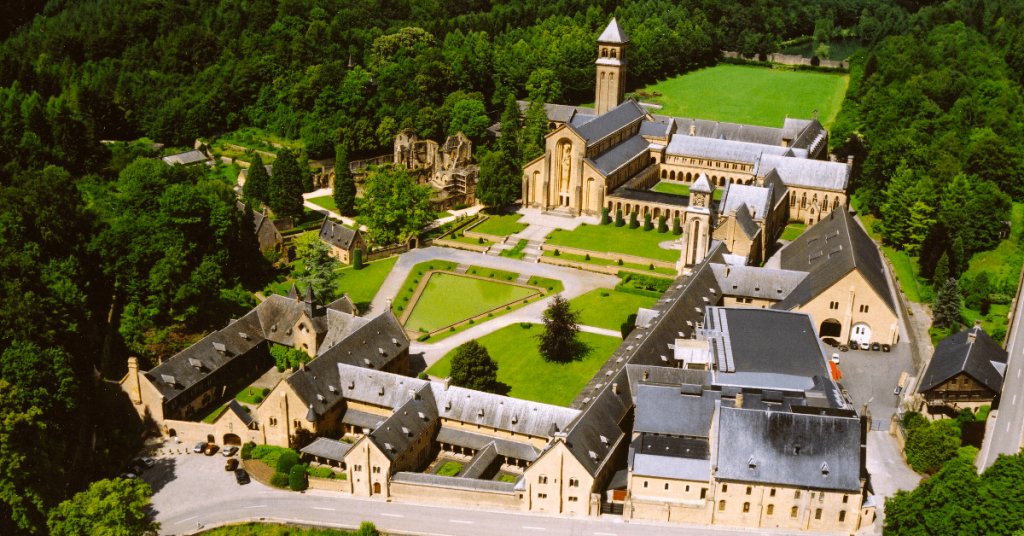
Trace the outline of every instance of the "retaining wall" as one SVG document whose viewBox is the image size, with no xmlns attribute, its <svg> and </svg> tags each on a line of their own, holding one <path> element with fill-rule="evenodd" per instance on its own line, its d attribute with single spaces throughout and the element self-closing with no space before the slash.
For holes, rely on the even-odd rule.
<svg viewBox="0 0 1024 536">
<path fill-rule="evenodd" d="M 538 260 L 543 263 L 601 273 L 605 274 L 616 275 L 621 271 L 656 277 L 673 278 L 674 276 L 629 268 L 624 266 L 612 265 L 605 266 L 577 261 L 572 261 L 555 257 L 540 256 Z"/>
<path fill-rule="evenodd" d="M 618 261 L 620 259 L 624 262 L 639 264 L 652 264 L 656 267 L 676 270 L 676 266 L 675 262 L 671 262 L 641 257 L 610 252 L 600 252 L 558 245 L 553 245 L 545 243 L 540 248 L 545 251 L 553 251 L 557 249 L 559 252 L 573 254 L 583 256 L 589 255 L 593 258 Z"/>
<path fill-rule="evenodd" d="M 804 65 L 811 66 L 812 62 L 811 58 L 807 58 L 800 55 L 789 55 L 778 53 L 774 53 L 766 56 L 768 62 L 786 65 Z M 832 60 L 820 59 L 820 67 L 845 69 L 849 69 L 849 62 Z M 759 61 L 756 55 L 748 57 L 734 51 L 722 51 L 723 56 L 730 58 L 743 59 L 751 61 Z"/>
<path fill-rule="evenodd" d="M 506 237 L 473 231 L 471 230 L 478 226 L 488 219 L 489 219 L 489 216 L 485 216 L 463 232 L 464 236 L 477 239 L 482 238 L 497 243 L 504 243 Z"/>
<path fill-rule="evenodd" d="M 433 242 L 436 245 L 477 252 L 482 253 L 486 251 L 490 246 L 475 244 L 471 244 L 445 239 L 434 239 Z"/>
<path fill-rule="evenodd" d="M 435 504 L 475 507 L 493 507 L 515 509 L 522 509 L 517 493 L 509 494 L 493 492 L 446 488 L 428 485 L 391 481 L 389 486 L 391 497 L 395 499 L 416 502 L 427 502 Z"/>
</svg>

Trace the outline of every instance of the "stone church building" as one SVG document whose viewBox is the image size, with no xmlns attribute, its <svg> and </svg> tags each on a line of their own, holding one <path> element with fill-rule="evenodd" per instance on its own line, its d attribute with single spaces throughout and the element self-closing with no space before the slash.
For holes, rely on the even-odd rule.
<svg viewBox="0 0 1024 536">
<path fill-rule="evenodd" d="M 598 39 L 595 108 L 545 104 L 551 130 L 546 136 L 545 153 L 524 166 L 522 182 L 523 206 L 570 216 L 599 216 L 604 208 L 614 217 L 620 209 L 627 220 L 634 211 L 641 220 L 649 213 L 654 222 L 664 216 L 669 224 L 677 217 L 683 229 L 681 267 L 693 266 L 702 260 L 713 238 L 729 242 L 730 253 L 756 265 L 790 218 L 813 224 L 832 211 L 846 207 L 850 165 L 828 160 L 828 131 L 818 122 L 815 111 L 811 120 L 786 119 L 782 128 L 775 128 L 655 115 L 633 99 L 624 99 L 628 62 L 629 38 L 614 18 Z M 746 203 L 746 213 L 742 215 L 738 201 L 727 208 L 721 201 L 740 186 L 748 187 L 742 194 L 738 192 L 730 197 L 757 200 L 758 206 Z M 688 187 L 688 196 L 652 190 L 660 181 Z M 766 206 L 782 209 L 767 218 Z M 774 190 L 754 194 L 753 188 Z M 721 188 L 721 199 L 714 193 Z"/>
</svg>

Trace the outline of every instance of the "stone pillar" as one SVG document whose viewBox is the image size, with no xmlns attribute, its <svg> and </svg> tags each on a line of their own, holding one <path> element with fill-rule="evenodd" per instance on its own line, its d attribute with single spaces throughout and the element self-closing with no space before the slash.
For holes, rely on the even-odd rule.
<svg viewBox="0 0 1024 536">
<path fill-rule="evenodd" d="M 605 193 L 606 187 L 600 186 L 598 190 L 597 196 L 599 209 L 598 210 L 598 215 L 600 215 L 602 210 L 605 208 Z M 609 211 L 609 217 L 614 220 L 615 215 L 610 208 Z"/>
<path fill-rule="evenodd" d="M 529 181 L 528 177 L 524 174 L 522 181 L 521 193 L 522 197 L 522 207 L 529 207 Z"/>
<path fill-rule="evenodd" d="M 582 203 L 583 198 L 582 195 L 582 184 L 577 184 L 574 195 L 575 201 L 575 209 L 574 211 L 576 216 L 580 216 L 583 210 Z"/>
<path fill-rule="evenodd" d="M 128 375 L 126 381 L 126 389 L 131 400 L 136 405 L 142 405 L 141 388 L 139 378 L 139 367 L 137 357 L 132 356 L 128 360 Z"/>
</svg>

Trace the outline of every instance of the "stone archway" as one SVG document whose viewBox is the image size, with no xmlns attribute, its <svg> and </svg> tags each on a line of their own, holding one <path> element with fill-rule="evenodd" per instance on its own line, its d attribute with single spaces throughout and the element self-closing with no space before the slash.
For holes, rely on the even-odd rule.
<svg viewBox="0 0 1024 536">
<path fill-rule="evenodd" d="M 380 494 L 381 492 L 381 487 L 379 482 L 375 482 L 373 485 L 373 493 L 376 494 Z"/>
<path fill-rule="evenodd" d="M 216 443 L 215 436 L 211 434 L 208 434 L 207 437 L 207 443 L 211 444 L 215 444 Z"/>
<path fill-rule="evenodd" d="M 242 442 L 240 437 L 238 435 L 229 433 L 223 436 L 223 444 L 228 445 L 241 446 Z"/>
<path fill-rule="evenodd" d="M 170 429 L 168 432 L 168 436 L 171 437 L 176 437 L 177 435 L 176 430 L 174 429 Z"/>
<path fill-rule="evenodd" d="M 837 338 L 841 336 L 842 328 L 841 323 L 837 320 L 829 318 L 822 322 L 819 329 L 819 337 L 830 337 Z"/>
</svg>

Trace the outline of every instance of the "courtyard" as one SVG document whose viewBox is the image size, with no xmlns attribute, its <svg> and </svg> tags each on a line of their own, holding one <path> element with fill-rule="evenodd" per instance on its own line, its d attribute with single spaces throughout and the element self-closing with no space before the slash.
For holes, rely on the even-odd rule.
<svg viewBox="0 0 1024 536">
<path fill-rule="evenodd" d="M 513 214 L 509 215 L 490 215 L 488 219 L 469 230 L 475 232 L 499 236 L 505 236 L 521 232 L 528 226 L 517 221 L 523 216 L 520 214 Z"/>
<path fill-rule="evenodd" d="M 683 196 L 689 196 L 689 191 L 690 185 L 677 182 L 663 181 L 659 181 L 651 190 L 656 192 L 665 193 Z M 719 188 L 716 188 L 713 194 L 713 198 L 717 200 L 721 200 L 723 193 L 723 189 Z"/>
<path fill-rule="evenodd" d="M 614 224 L 602 225 L 581 225 L 573 231 L 555 229 L 547 238 L 545 246 L 563 246 L 604 253 L 616 253 L 669 262 L 676 262 L 680 255 L 679 250 L 662 248 L 660 244 L 667 241 L 671 242 L 678 237 L 670 232 L 660 233 L 655 229 L 645 232 L 641 221 L 641 226 L 635 229 L 630 229 L 628 224 L 618 228 Z"/>
<path fill-rule="evenodd" d="M 539 352 L 536 336 L 543 332 L 543 327 L 537 324 L 526 323 L 510 325 L 476 340 L 487 349 L 498 368 L 497 381 L 506 387 L 507 391 L 502 393 L 511 397 L 567 407 L 597 371 L 622 342 L 620 338 L 581 332 L 578 338 L 590 348 L 588 354 L 581 360 L 563 364 L 544 361 Z M 451 368 L 451 360 L 456 350 L 452 349 L 426 372 L 430 375 L 439 378 L 449 377 Z"/>
<path fill-rule="evenodd" d="M 571 309 L 580 312 L 579 322 L 584 325 L 592 326 L 614 330 L 620 330 L 624 324 L 630 321 L 630 316 L 637 314 L 638 308 L 650 308 L 656 303 L 657 298 L 632 294 L 608 289 L 596 289 L 570 301 Z"/>
<path fill-rule="evenodd" d="M 501 307 L 539 293 L 537 289 L 473 277 L 469 277 L 446 273 L 434 273 L 430 277 L 420 296 L 414 304 L 410 304 L 413 309 L 405 325 L 406 330 L 431 332 Z"/>
</svg>

